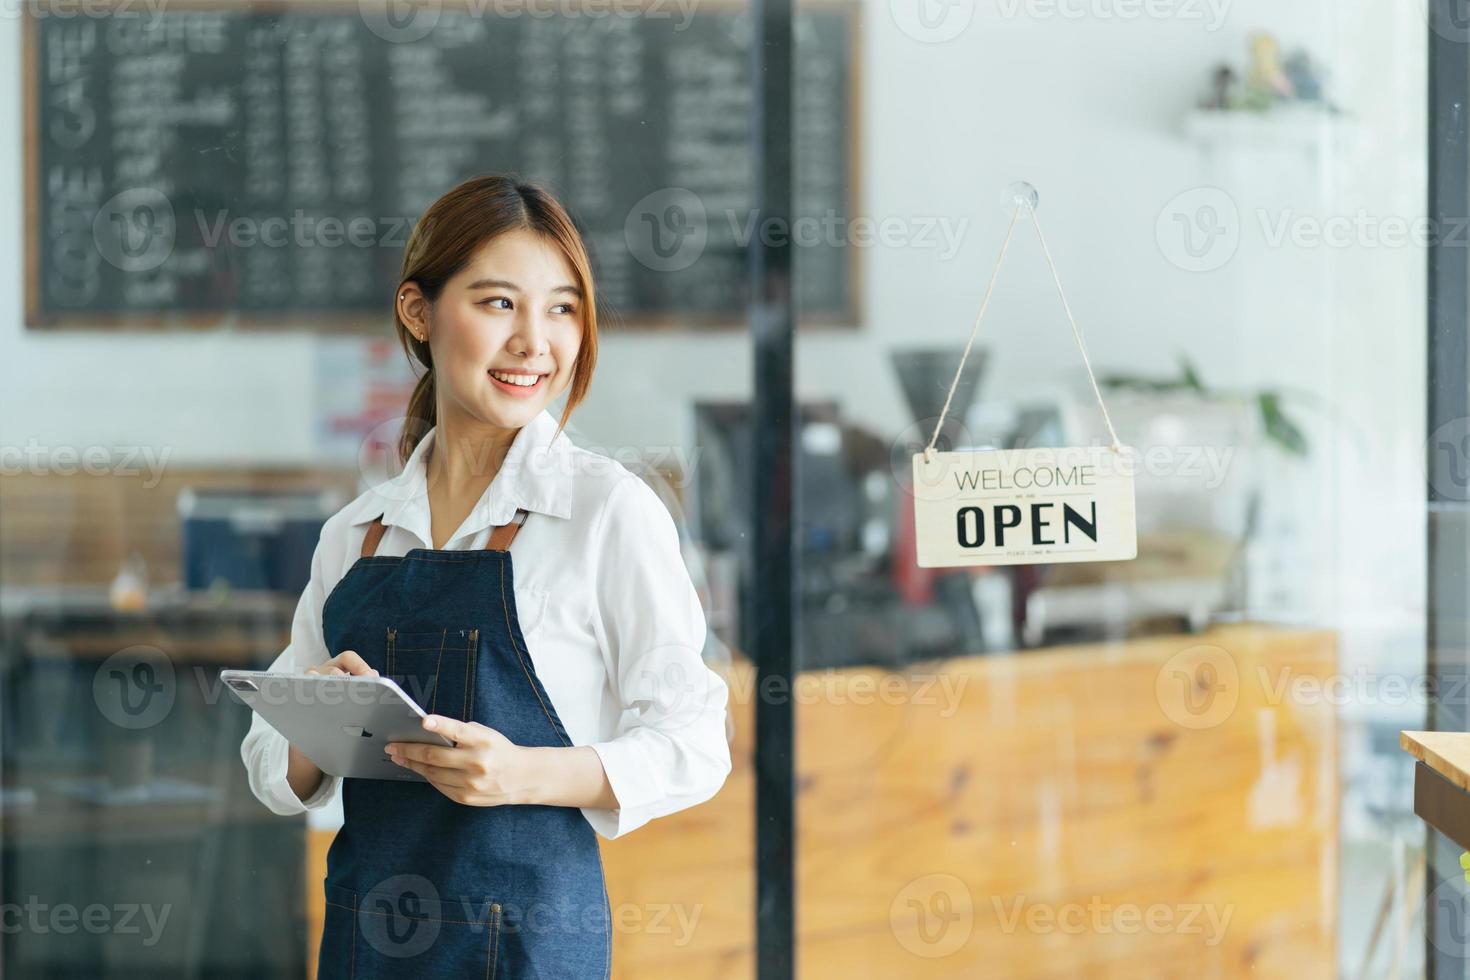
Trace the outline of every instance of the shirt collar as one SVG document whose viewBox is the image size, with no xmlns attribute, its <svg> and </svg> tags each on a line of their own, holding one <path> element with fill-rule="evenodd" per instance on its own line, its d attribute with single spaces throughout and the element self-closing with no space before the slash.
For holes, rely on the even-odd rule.
<svg viewBox="0 0 1470 980">
<path fill-rule="evenodd" d="M 517 432 L 498 472 L 455 534 L 454 538 L 510 522 L 518 508 L 568 519 L 572 512 L 572 491 L 569 449 L 572 445 L 565 432 L 557 432 L 558 420 L 544 409 Z M 425 459 L 437 433 L 437 425 L 428 430 L 413 451 L 398 476 L 372 489 L 370 505 L 354 524 L 368 523 L 381 515 L 385 524 L 404 527 L 428 544 L 432 542 Z"/>
</svg>

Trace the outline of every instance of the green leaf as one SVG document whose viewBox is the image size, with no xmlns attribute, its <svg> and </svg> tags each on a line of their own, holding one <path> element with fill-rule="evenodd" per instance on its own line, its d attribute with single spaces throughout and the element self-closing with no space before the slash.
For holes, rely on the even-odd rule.
<svg viewBox="0 0 1470 980">
<path fill-rule="evenodd" d="M 1298 456 L 1306 456 L 1308 452 L 1308 443 L 1302 430 L 1286 416 L 1281 407 L 1279 394 L 1268 391 L 1258 394 L 1258 401 L 1267 437 L 1289 453 Z"/>
<path fill-rule="evenodd" d="M 1181 356 L 1180 360 L 1182 371 L 1182 378 L 1184 386 L 1200 393 L 1205 393 L 1205 387 L 1199 374 L 1187 358 Z"/>
</svg>

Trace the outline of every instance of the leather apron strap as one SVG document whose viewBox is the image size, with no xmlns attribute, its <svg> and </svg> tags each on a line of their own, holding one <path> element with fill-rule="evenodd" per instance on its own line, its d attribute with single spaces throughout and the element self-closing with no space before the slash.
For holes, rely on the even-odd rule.
<svg viewBox="0 0 1470 980">
<path fill-rule="evenodd" d="M 528 517 L 528 511 L 522 508 L 517 510 L 511 522 L 493 528 L 485 550 L 508 551 L 513 538 Z M 369 557 L 374 555 L 387 527 L 380 516 L 368 529 L 362 545 L 361 557 Z"/>
</svg>

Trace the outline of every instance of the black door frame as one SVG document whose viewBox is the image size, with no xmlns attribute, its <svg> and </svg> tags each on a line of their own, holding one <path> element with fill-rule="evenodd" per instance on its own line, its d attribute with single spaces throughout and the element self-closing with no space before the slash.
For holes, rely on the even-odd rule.
<svg viewBox="0 0 1470 980">
<path fill-rule="evenodd" d="M 1430 730 L 1470 731 L 1470 713 L 1464 693 L 1470 676 L 1470 517 L 1470 451 L 1462 441 L 1470 432 L 1470 272 L 1466 223 L 1470 216 L 1470 127 L 1467 123 L 1470 84 L 1470 10 L 1462 0 L 1428 0 L 1428 215 L 1434 234 L 1427 251 L 1427 429 L 1426 455 L 1427 547 L 1427 669 L 1440 695 L 1430 700 L 1428 723 Z M 1460 883 L 1459 846 L 1431 829 L 1426 829 L 1425 956 L 1427 976 L 1435 980 L 1470 979 L 1470 948 L 1465 948 L 1470 904 Z"/>
<path fill-rule="evenodd" d="M 755 731 L 756 975 L 762 980 L 790 980 L 794 975 L 796 902 L 795 893 L 794 706 L 790 697 L 767 697 L 766 691 L 790 692 L 796 667 L 794 588 L 799 580 L 794 528 L 795 472 L 794 344 L 795 316 L 790 236 L 754 235 L 750 249 L 750 322 L 754 359 L 751 472 L 753 585 L 746 622 L 751 625 L 749 651 L 755 665 Z M 752 0 L 753 174 L 756 227 L 789 227 L 793 204 L 793 0 Z"/>
</svg>

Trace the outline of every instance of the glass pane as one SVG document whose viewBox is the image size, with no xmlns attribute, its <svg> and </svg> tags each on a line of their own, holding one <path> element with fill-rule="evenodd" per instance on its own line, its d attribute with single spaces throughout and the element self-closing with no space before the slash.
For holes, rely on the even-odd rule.
<svg viewBox="0 0 1470 980">
<path fill-rule="evenodd" d="M 0 645 L 0 975 L 23 977 L 316 976 L 323 928 L 338 914 L 323 891 L 329 852 L 354 814 L 337 792 L 324 807 L 277 816 L 252 789 L 241 754 L 253 714 L 219 679 L 223 669 L 283 669 L 283 650 L 330 645 L 326 611 L 302 597 L 404 560 L 410 545 L 431 553 L 486 548 L 485 514 L 469 513 L 460 529 L 398 515 L 365 566 L 326 521 L 400 473 L 399 441 L 422 364 L 404 356 L 393 313 L 410 232 L 434 200 L 467 178 L 506 170 L 542 184 L 566 205 L 591 256 L 601 313 L 596 375 L 565 430 L 574 445 L 610 458 L 597 480 L 642 481 L 646 521 L 621 526 L 629 560 L 596 581 L 645 587 L 644 549 L 663 558 L 662 578 L 621 609 L 621 626 L 594 627 L 600 592 L 537 588 L 590 557 L 599 504 L 496 481 L 483 499 L 493 511 L 511 496 L 532 512 L 514 547 L 516 622 L 552 705 L 577 745 L 613 738 L 668 709 L 661 733 L 625 748 L 616 788 L 638 794 L 625 809 L 648 824 L 597 844 L 605 874 L 614 976 L 753 975 L 752 700 L 732 698 L 725 728 L 695 745 L 680 727 L 693 701 L 748 687 L 750 661 L 740 650 L 741 547 L 750 508 L 740 480 L 750 395 L 743 255 L 723 222 L 688 263 L 680 250 L 688 197 L 736 208 L 750 196 L 749 21 L 740 5 L 680 13 L 667 4 L 603 6 L 605 16 L 495 4 L 391 6 L 237 3 L 172 7 L 144 18 L 98 15 L 0 17 L 0 42 L 25 72 L 6 171 L 31 204 L 8 211 L 13 294 L 27 297 L 0 333 L 7 372 L 0 418 Z M 426 891 L 392 893 L 388 928 L 355 952 L 408 963 Z M 438 383 L 486 350 L 504 367 L 518 350 L 478 347 L 438 349 Z M 687 655 L 643 669 L 638 629 Z M 551 635 L 589 656 L 580 669 L 538 659 Z M 549 525 L 586 529 L 586 540 L 560 555 L 544 550 Z M 561 307 L 537 297 L 465 316 L 530 311 L 550 322 Z M 704 790 L 727 750 L 732 770 L 713 801 L 695 807 L 685 796 Z M 312 558 L 330 537 L 344 567 L 317 571 Z M 461 227 L 470 239 L 494 225 L 489 205 Z M 494 957 L 516 947 L 507 904 Z M 515 633 L 499 600 L 474 609 Z M 619 641 L 624 672 L 598 673 Z M 564 392 L 543 407 L 555 421 L 570 398 Z M 504 959 L 499 976 L 531 974 Z"/>
<path fill-rule="evenodd" d="M 802 673 L 798 710 L 800 973 L 806 977 L 1416 975 L 1423 971 L 1423 837 L 1397 732 L 1425 724 L 1424 380 L 1425 22 L 1412 8 L 955 3 L 864 6 L 861 55 L 862 120 L 830 140 L 861 180 L 833 232 L 856 271 L 858 314 L 834 327 L 804 316 L 799 339 Z M 990 533 L 969 567 L 919 567 L 910 466 L 947 409 L 939 451 L 1089 446 L 1108 452 L 1111 439 L 1047 260 L 1049 251 L 1120 441 L 1135 450 L 1136 560 L 985 564 L 1012 514 L 985 511 Z M 1034 184 L 1045 245 L 1023 209 L 963 372 L 961 358 L 1016 210 L 1013 182 Z"/>
</svg>

